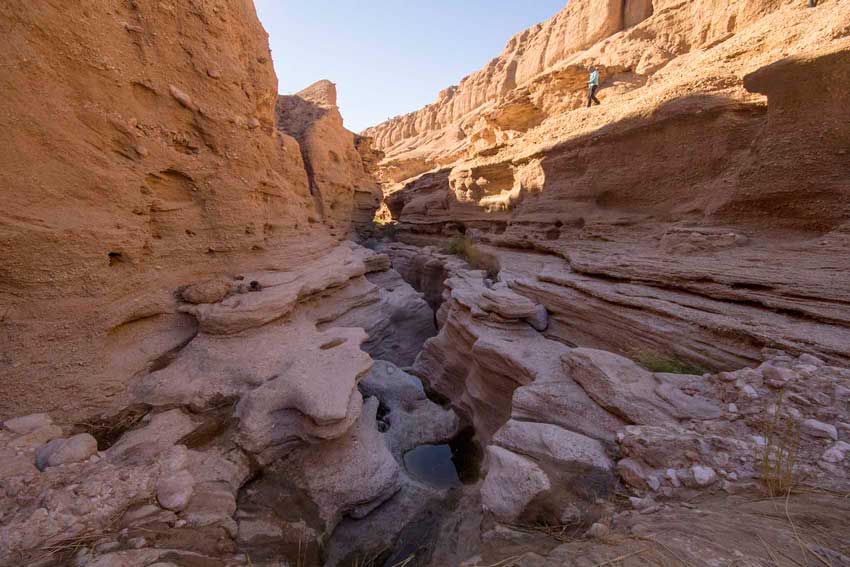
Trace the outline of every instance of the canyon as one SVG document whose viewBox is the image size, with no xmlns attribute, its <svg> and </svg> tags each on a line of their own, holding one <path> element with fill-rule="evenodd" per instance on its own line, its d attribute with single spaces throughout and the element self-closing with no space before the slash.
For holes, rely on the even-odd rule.
<svg viewBox="0 0 850 567">
<path fill-rule="evenodd" d="M 250 0 L 87 1 L 74 5 L 14 0 L 0 7 L 2 35 L 0 186 L 0 565 L 151 566 L 357 566 L 850 565 L 850 121 L 850 5 L 846 1 L 750 0 L 571 0 L 555 17 L 515 35 L 499 56 L 421 109 L 354 134 L 344 127 L 334 82 L 322 80 L 293 95 L 280 95 L 266 35 Z M 589 67 L 599 68 L 601 105 L 586 107 Z"/>
</svg>

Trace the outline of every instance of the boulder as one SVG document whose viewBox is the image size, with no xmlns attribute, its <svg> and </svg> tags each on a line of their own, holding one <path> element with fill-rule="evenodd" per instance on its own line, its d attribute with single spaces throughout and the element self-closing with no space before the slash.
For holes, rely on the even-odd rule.
<svg viewBox="0 0 850 567">
<path fill-rule="evenodd" d="M 486 447 L 488 471 L 481 488 L 482 505 L 485 510 L 491 513 L 499 520 L 507 523 L 516 521 L 521 517 L 531 502 L 541 494 L 551 489 L 549 478 L 541 468 L 530 459 L 498 446 L 493 445 Z"/>
</svg>

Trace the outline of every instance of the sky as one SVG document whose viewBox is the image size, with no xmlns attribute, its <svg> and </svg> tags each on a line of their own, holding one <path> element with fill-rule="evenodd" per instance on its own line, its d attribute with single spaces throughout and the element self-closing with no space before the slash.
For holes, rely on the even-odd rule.
<svg viewBox="0 0 850 567">
<path fill-rule="evenodd" d="M 440 91 L 480 68 L 500 53 L 511 36 L 554 15 L 566 4 L 564 0 L 255 0 L 258 15 L 269 36 L 273 60 L 282 95 L 294 93 L 321 79 L 328 79 L 337 84 L 338 101 L 346 128 L 356 132 L 394 116 L 416 110 L 434 101 Z"/>
</svg>

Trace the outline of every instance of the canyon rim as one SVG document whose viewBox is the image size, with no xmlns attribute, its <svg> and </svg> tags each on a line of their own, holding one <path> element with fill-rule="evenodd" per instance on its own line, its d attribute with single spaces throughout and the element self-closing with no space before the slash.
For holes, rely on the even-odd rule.
<svg viewBox="0 0 850 567">
<path fill-rule="evenodd" d="M 790 0 L 571 0 L 551 19 L 517 33 L 496 57 L 423 108 L 355 133 L 344 128 L 332 76 L 292 95 L 280 95 L 266 35 L 250 0 L 150 0 L 59 2 L 11 0 L 0 3 L 0 135 L 0 565 L 117 567 L 346 566 L 850 566 L 850 2 Z M 600 70 L 599 106 L 586 107 L 589 68 Z"/>
</svg>

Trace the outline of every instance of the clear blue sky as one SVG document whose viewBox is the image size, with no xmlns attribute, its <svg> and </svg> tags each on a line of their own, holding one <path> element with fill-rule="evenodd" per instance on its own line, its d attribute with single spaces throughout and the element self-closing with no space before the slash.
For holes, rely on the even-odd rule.
<svg viewBox="0 0 850 567">
<path fill-rule="evenodd" d="M 566 4 L 565 0 L 254 0 L 258 14 L 268 33 L 281 93 L 294 93 L 320 79 L 328 79 L 337 84 L 338 100 L 346 127 L 356 132 L 396 115 L 412 111 L 434 101 L 440 90 L 459 81 L 464 76 L 480 68 L 501 51 L 511 36 L 553 15 Z"/>
</svg>

